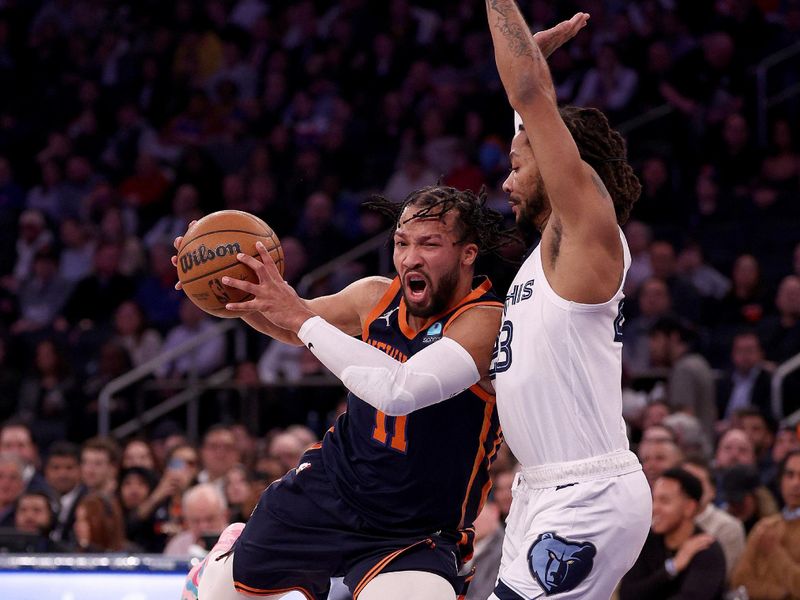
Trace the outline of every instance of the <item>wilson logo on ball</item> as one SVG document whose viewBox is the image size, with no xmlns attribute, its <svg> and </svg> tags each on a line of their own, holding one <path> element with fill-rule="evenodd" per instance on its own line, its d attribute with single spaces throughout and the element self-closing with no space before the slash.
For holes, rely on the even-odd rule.
<svg viewBox="0 0 800 600">
<path fill-rule="evenodd" d="M 180 257 L 180 266 L 183 274 L 188 272 L 195 266 L 199 266 L 208 262 L 230 255 L 234 256 L 241 252 L 241 248 L 239 242 L 220 245 L 215 248 L 208 248 L 204 245 L 199 246 L 196 250 L 186 253 Z"/>
</svg>

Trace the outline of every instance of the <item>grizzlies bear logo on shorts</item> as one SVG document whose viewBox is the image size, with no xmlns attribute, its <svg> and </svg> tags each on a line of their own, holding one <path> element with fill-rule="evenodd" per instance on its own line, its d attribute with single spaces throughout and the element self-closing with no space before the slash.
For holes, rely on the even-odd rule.
<svg viewBox="0 0 800 600">
<path fill-rule="evenodd" d="M 591 543 L 568 540 L 559 536 L 554 532 L 547 532 L 540 535 L 532 545 L 528 554 L 529 568 L 534 578 L 548 596 L 568 591 L 574 589 L 587 577 L 593 566 L 593 559 L 596 554 L 596 547 Z"/>
</svg>

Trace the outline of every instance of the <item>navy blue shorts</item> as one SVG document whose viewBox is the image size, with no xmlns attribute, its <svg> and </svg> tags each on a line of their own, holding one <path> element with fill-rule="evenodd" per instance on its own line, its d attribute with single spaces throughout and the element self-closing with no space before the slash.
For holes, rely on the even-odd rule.
<svg viewBox="0 0 800 600">
<path fill-rule="evenodd" d="M 310 600 L 323 600 L 327 597 L 331 577 L 342 577 L 355 598 L 374 577 L 382 573 L 413 570 L 435 573 L 450 582 L 458 595 L 463 591 L 464 579 L 457 574 L 462 561 L 458 544 L 459 535 L 433 531 L 428 535 L 406 536 L 376 530 L 365 523 L 354 510 L 341 499 L 325 473 L 319 449 L 306 452 L 299 467 L 291 471 L 264 491 L 256 508 L 233 549 L 233 576 L 236 589 L 246 594 L 263 595 L 283 593 L 293 590 L 300 591 Z"/>
</svg>

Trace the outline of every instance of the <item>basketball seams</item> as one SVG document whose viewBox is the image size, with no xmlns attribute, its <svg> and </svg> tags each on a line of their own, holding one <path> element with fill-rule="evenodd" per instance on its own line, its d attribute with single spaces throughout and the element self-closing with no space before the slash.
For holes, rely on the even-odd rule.
<svg viewBox="0 0 800 600">
<path fill-rule="evenodd" d="M 224 230 L 219 230 L 209 231 L 198 235 L 188 240 L 185 240 L 182 245 L 178 255 L 179 258 L 187 247 L 189 245 L 205 236 L 224 233 L 239 233 L 262 238 L 269 237 L 273 243 L 273 250 L 275 246 L 274 232 L 256 232 L 244 230 L 232 229 L 226 229 Z"/>
</svg>

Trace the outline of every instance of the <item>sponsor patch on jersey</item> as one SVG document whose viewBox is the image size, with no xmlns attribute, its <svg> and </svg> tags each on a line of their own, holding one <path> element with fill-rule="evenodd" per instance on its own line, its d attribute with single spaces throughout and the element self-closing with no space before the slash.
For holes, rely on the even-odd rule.
<svg viewBox="0 0 800 600">
<path fill-rule="evenodd" d="M 443 331 L 443 324 L 440 322 L 436 322 L 427 329 L 426 336 L 422 339 L 423 343 L 427 344 L 431 343 L 440 339 Z"/>
</svg>

